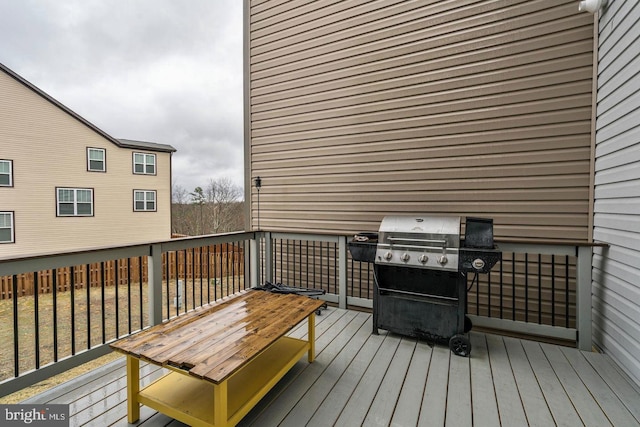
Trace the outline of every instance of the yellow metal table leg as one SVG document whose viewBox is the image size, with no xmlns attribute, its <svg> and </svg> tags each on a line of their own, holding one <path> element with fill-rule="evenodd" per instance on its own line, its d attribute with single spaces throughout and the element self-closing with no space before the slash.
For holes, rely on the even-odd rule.
<svg viewBox="0 0 640 427">
<path fill-rule="evenodd" d="M 228 421 L 227 409 L 228 403 L 227 386 L 227 382 L 226 380 L 219 384 L 214 384 L 213 393 L 214 391 L 214 423 L 215 427 L 219 427 L 226 426 Z"/>
<path fill-rule="evenodd" d="M 132 356 L 127 356 L 127 398 L 128 420 L 129 423 L 135 423 L 140 417 L 140 406 L 138 400 L 138 395 L 140 390 L 139 373 L 139 359 Z"/>
<path fill-rule="evenodd" d="M 315 358 L 315 313 L 311 313 L 308 318 L 308 338 L 309 344 L 308 359 L 309 363 L 313 362 Z"/>
</svg>

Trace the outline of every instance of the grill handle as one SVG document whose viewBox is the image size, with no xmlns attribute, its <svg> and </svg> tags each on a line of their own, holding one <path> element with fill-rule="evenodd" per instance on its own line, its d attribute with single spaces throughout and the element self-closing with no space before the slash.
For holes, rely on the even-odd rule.
<svg viewBox="0 0 640 427">
<path fill-rule="evenodd" d="M 436 244 L 440 244 L 443 246 L 447 246 L 447 240 L 441 239 L 423 239 L 392 237 L 388 237 L 388 241 L 392 244 L 397 242 L 398 243 L 421 243 Z M 418 247 L 424 247 L 422 246 L 415 246 Z"/>
<path fill-rule="evenodd" d="M 415 292 L 393 289 L 378 287 L 378 290 L 381 291 L 392 293 L 408 295 L 415 296 L 430 298 L 441 300 L 454 301 L 458 301 L 458 298 L 441 295 L 436 295 L 432 294 Z"/>
</svg>

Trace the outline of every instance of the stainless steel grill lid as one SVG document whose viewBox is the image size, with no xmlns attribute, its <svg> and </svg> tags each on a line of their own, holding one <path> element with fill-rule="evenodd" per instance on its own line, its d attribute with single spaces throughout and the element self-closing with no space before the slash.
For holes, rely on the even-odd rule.
<svg viewBox="0 0 640 427">
<path fill-rule="evenodd" d="M 396 215 L 383 218 L 379 229 L 375 263 L 382 265 L 393 265 L 420 268 L 454 271 L 458 271 L 458 258 L 459 254 L 461 221 L 460 217 L 446 216 L 417 215 L 413 216 L 403 215 Z"/>
</svg>

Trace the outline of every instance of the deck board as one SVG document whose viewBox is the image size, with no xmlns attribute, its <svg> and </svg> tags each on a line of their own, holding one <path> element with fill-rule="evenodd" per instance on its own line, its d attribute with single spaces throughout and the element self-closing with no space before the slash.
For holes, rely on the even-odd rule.
<svg viewBox="0 0 640 427">
<path fill-rule="evenodd" d="M 471 333 L 470 340 L 472 347 L 472 357 L 470 357 L 471 379 L 472 409 L 474 424 L 481 426 L 496 426 L 500 425 L 497 403 L 492 372 L 490 367 L 486 339 L 483 334 Z"/>
<path fill-rule="evenodd" d="M 331 375 L 320 375 L 317 379 L 287 415 L 280 425 L 283 427 L 295 427 L 308 424 L 311 418 L 320 407 L 324 401 L 332 392 L 337 382 L 366 341 L 370 334 L 370 330 L 366 324 L 367 315 L 361 319 L 360 327 L 342 349 L 338 355 L 332 360 L 326 368 L 326 370 L 331 372 Z"/>
<path fill-rule="evenodd" d="M 402 338 L 399 346 L 388 368 L 363 423 L 367 426 L 385 426 L 389 425 L 389 420 L 392 419 L 396 404 L 399 395 L 406 377 L 407 370 L 414 352 L 416 345 L 416 341 L 410 339 Z"/>
<path fill-rule="evenodd" d="M 611 425 L 590 393 L 574 371 L 564 355 L 557 346 L 553 346 L 546 344 L 540 345 L 553 368 L 563 387 L 585 426 L 589 427 L 604 426 Z"/>
<path fill-rule="evenodd" d="M 497 336 L 489 335 L 487 339 L 489 358 L 494 380 L 495 391 L 497 399 L 499 412 L 502 425 L 509 426 L 523 426 L 528 424 L 520 396 L 518 390 L 516 381 L 503 339 Z"/>
<path fill-rule="evenodd" d="M 471 396 L 470 373 L 469 358 L 455 357 L 450 357 L 450 367 L 449 384 L 447 398 L 447 405 L 445 422 L 446 426 L 454 427 L 458 426 L 463 427 L 472 426 L 472 407 Z"/>
<path fill-rule="evenodd" d="M 593 396 L 604 413 L 611 423 L 615 426 L 640 426 L 637 421 L 620 400 L 616 398 L 611 398 L 615 395 L 613 391 L 598 373 L 579 350 L 568 348 L 559 348 L 563 353 L 586 387 Z"/>
<path fill-rule="evenodd" d="M 563 387 L 545 356 L 541 348 L 539 343 L 531 342 L 521 342 L 534 371 L 538 382 L 547 402 L 549 409 L 553 416 L 555 424 L 559 426 L 568 426 L 582 425 L 580 418 L 565 392 Z"/>
<path fill-rule="evenodd" d="M 360 425 L 363 423 L 368 411 L 383 380 L 387 368 L 390 364 L 402 339 L 398 336 L 383 333 L 384 338 L 376 354 L 364 373 L 363 377 L 359 381 L 337 420 L 335 425 L 352 426 Z"/>
<path fill-rule="evenodd" d="M 505 338 L 504 341 L 512 368 L 520 396 L 529 424 L 542 426 L 554 424 L 553 417 L 549 409 L 524 350 L 519 340 L 512 338 Z"/>
<path fill-rule="evenodd" d="M 369 334 L 366 341 L 352 360 L 348 367 L 340 377 L 329 394 L 325 398 L 321 405 L 309 421 L 308 426 L 322 426 L 335 424 L 350 398 L 354 396 L 354 392 L 365 372 L 372 362 L 382 344 L 386 336 L 380 335 Z"/>
<path fill-rule="evenodd" d="M 424 390 L 432 353 L 430 346 L 423 342 L 417 342 L 416 347 L 413 353 L 408 369 L 391 422 L 391 426 L 398 426 L 417 425 L 419 417 L 419 412 L 414 409 L 420 407 Z"/>
<path fill-rule="evenodd" d="M 436 426 L 445 425 L 446 403 L 448 383 L 449 379 L 449 370 L 450 352 L 448 348 L 439 346 L 435 346 L 432 350 L 431 360 L 428 377 L 426 379 L 425 389 L 421 407 L 418 426 Z"/>
<path fill-rule="evenodd" d="M 371 315 L 367 313 L 330 308 L 316 318 L 316 361 L 310 365 L 304 357 L 258 404 L 241 422 L 239 426 L 373 426 L 378 425 L 413 426 L 417 425 L 442 426 L 580 425 L 597 423 L 640 427 L 640 393 L 606 355 L 471 331 L 472 352 L 470 359 L 453 356 L 445 345 L 431 347 L 427 343 L 381 331 L 379 335 L 371 335 Z M 70 405 L 71 426 L 126 426 L 126 382 L 123 359 L 29 399 L 29 403 L 66 403 Z M 183 424 L 143 406 L 138 427 L 179 427 Z M 149 382 L 163 373 L 162 369 L 148 365 L 143 367 L 144 382 Z M 305 323 L 289 332 L 293 337 L 304 338 L 308 330 Z"/>
</svg>

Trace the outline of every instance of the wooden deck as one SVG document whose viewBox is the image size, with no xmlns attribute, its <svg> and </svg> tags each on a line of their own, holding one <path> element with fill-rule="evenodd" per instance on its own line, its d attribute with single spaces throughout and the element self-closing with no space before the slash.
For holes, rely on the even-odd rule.
<svg viewBox="0 0 640 427">
<path fill-rule="evenodd" d="M 427 426 L 548 426 L 555 425 L 578 426 L 640 426 L 640 393 L 605 355 L 530 341 L 471 332 L 472 348 L 471 358 L 454 357 L 447 348 L 391 334 L 371 335 L 371 314 L 331 307 L 316 318 L 316 361 L 309 365 L 304 357 L 241 422 L 240 426 Z M 32 403 L 70 403 L 71 426 L 127 426 L 124 360 L 115 362 L 28 400 Z M 147 427 L 184 425 L 142 406 L 140 425 Z M 147 365 L 141 377 L 147 383 L 162 374 L 162 369 Z M 303 338 L 307 329 L 304 323 L 291 334 Z"/>
</svg>

